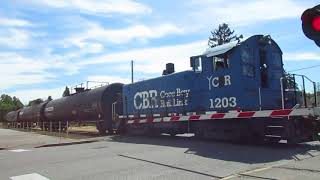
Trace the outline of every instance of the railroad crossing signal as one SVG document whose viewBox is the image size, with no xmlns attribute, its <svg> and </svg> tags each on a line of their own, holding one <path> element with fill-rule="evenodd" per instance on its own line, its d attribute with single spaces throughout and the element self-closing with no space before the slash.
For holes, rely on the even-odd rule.
<svg viewBox="0 0 320 180">
<path fill-rule="evenodd" d="M 302 23 L 302 28 L 304 33 L 309 39 L 314 40 L 316 44 L 320 47 L 320 5 L 318 5 L 314 7 L 306 10 L 307 11 L 304 11 L 301 17 Z"/>
</svg>

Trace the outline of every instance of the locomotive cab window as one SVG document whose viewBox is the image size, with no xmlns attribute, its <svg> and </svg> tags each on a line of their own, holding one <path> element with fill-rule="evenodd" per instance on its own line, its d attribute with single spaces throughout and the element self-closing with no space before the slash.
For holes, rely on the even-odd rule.
<svg viewBox="0 0 320 180">
<path fill-rule="evenodd" d="M 217 56 L 213 56 L 213 70 L 216 71 L 217 71 L 229 68 L 230 64 L 229 57 L 227 53 L 223 54 Z"/>
<path fill-rule="evenodd" d="M 272 65 L 277 68 L 281 68 L 282 66 L 282 57 L 281 53 L 277 52 L 272 52 L 272 57 L 273 61 L 272 59 Z"/>
<path fill-rule="evenodd" d="M 193 67 L 195 72 L 200 73 L 202 72 L 202 58 L 201 57 L 197 57 L 194 59 L 194 63 Z"/>
<path fill-rule="evenodd" d="M 247 77 L 254 77 L 255 75 L 255 69 L 253 53 L 252 49 L 248 48 L 244 48 L 241 53 L 242 67 L 242 74 Z"/>
</svg>

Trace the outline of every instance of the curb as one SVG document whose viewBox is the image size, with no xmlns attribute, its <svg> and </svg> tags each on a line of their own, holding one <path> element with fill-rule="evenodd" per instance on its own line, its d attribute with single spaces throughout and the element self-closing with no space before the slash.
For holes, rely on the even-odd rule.
<svg viewBox="0 0 320 180">
<path fill-rule="evenodd" d="M 84 144 L 89 143 L 98 142 L 98 140 L 89 140 L 85 141 L 71 142 L 64 143 L 60 143 L 50 144 L 42 145 L 34 147 L 35 148 L 51 147 L 62 146 L 74 145 L 79 144 Z"/>
</svg>

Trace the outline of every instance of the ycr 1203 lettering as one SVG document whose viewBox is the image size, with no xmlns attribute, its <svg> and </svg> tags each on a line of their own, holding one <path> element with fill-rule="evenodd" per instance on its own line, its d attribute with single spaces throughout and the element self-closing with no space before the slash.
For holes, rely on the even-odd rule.
<svg viewBox="0 0 320 180">
<path fill-rule="evenodd" d="M 210 108 L 221 108 L 236 107 L 237 105 L 237 101 L 236 97 L 222 97 L 224 98 L 220 98 L 210 99 Z"/>
</svg>

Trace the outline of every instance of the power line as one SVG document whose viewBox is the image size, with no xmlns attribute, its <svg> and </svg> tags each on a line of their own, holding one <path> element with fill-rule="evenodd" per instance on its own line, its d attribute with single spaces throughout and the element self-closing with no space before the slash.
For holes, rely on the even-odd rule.
<svg viewBox="0 0 320 180">
<path fill-rule="evenodd" d="M 302 70 L 309 69 L 317 67 L 320 67 L 320 63 L 319 65 L 316 65 L 303 68 L 291 70 L 287 72 L 293 72 Z"/>
</svg>

